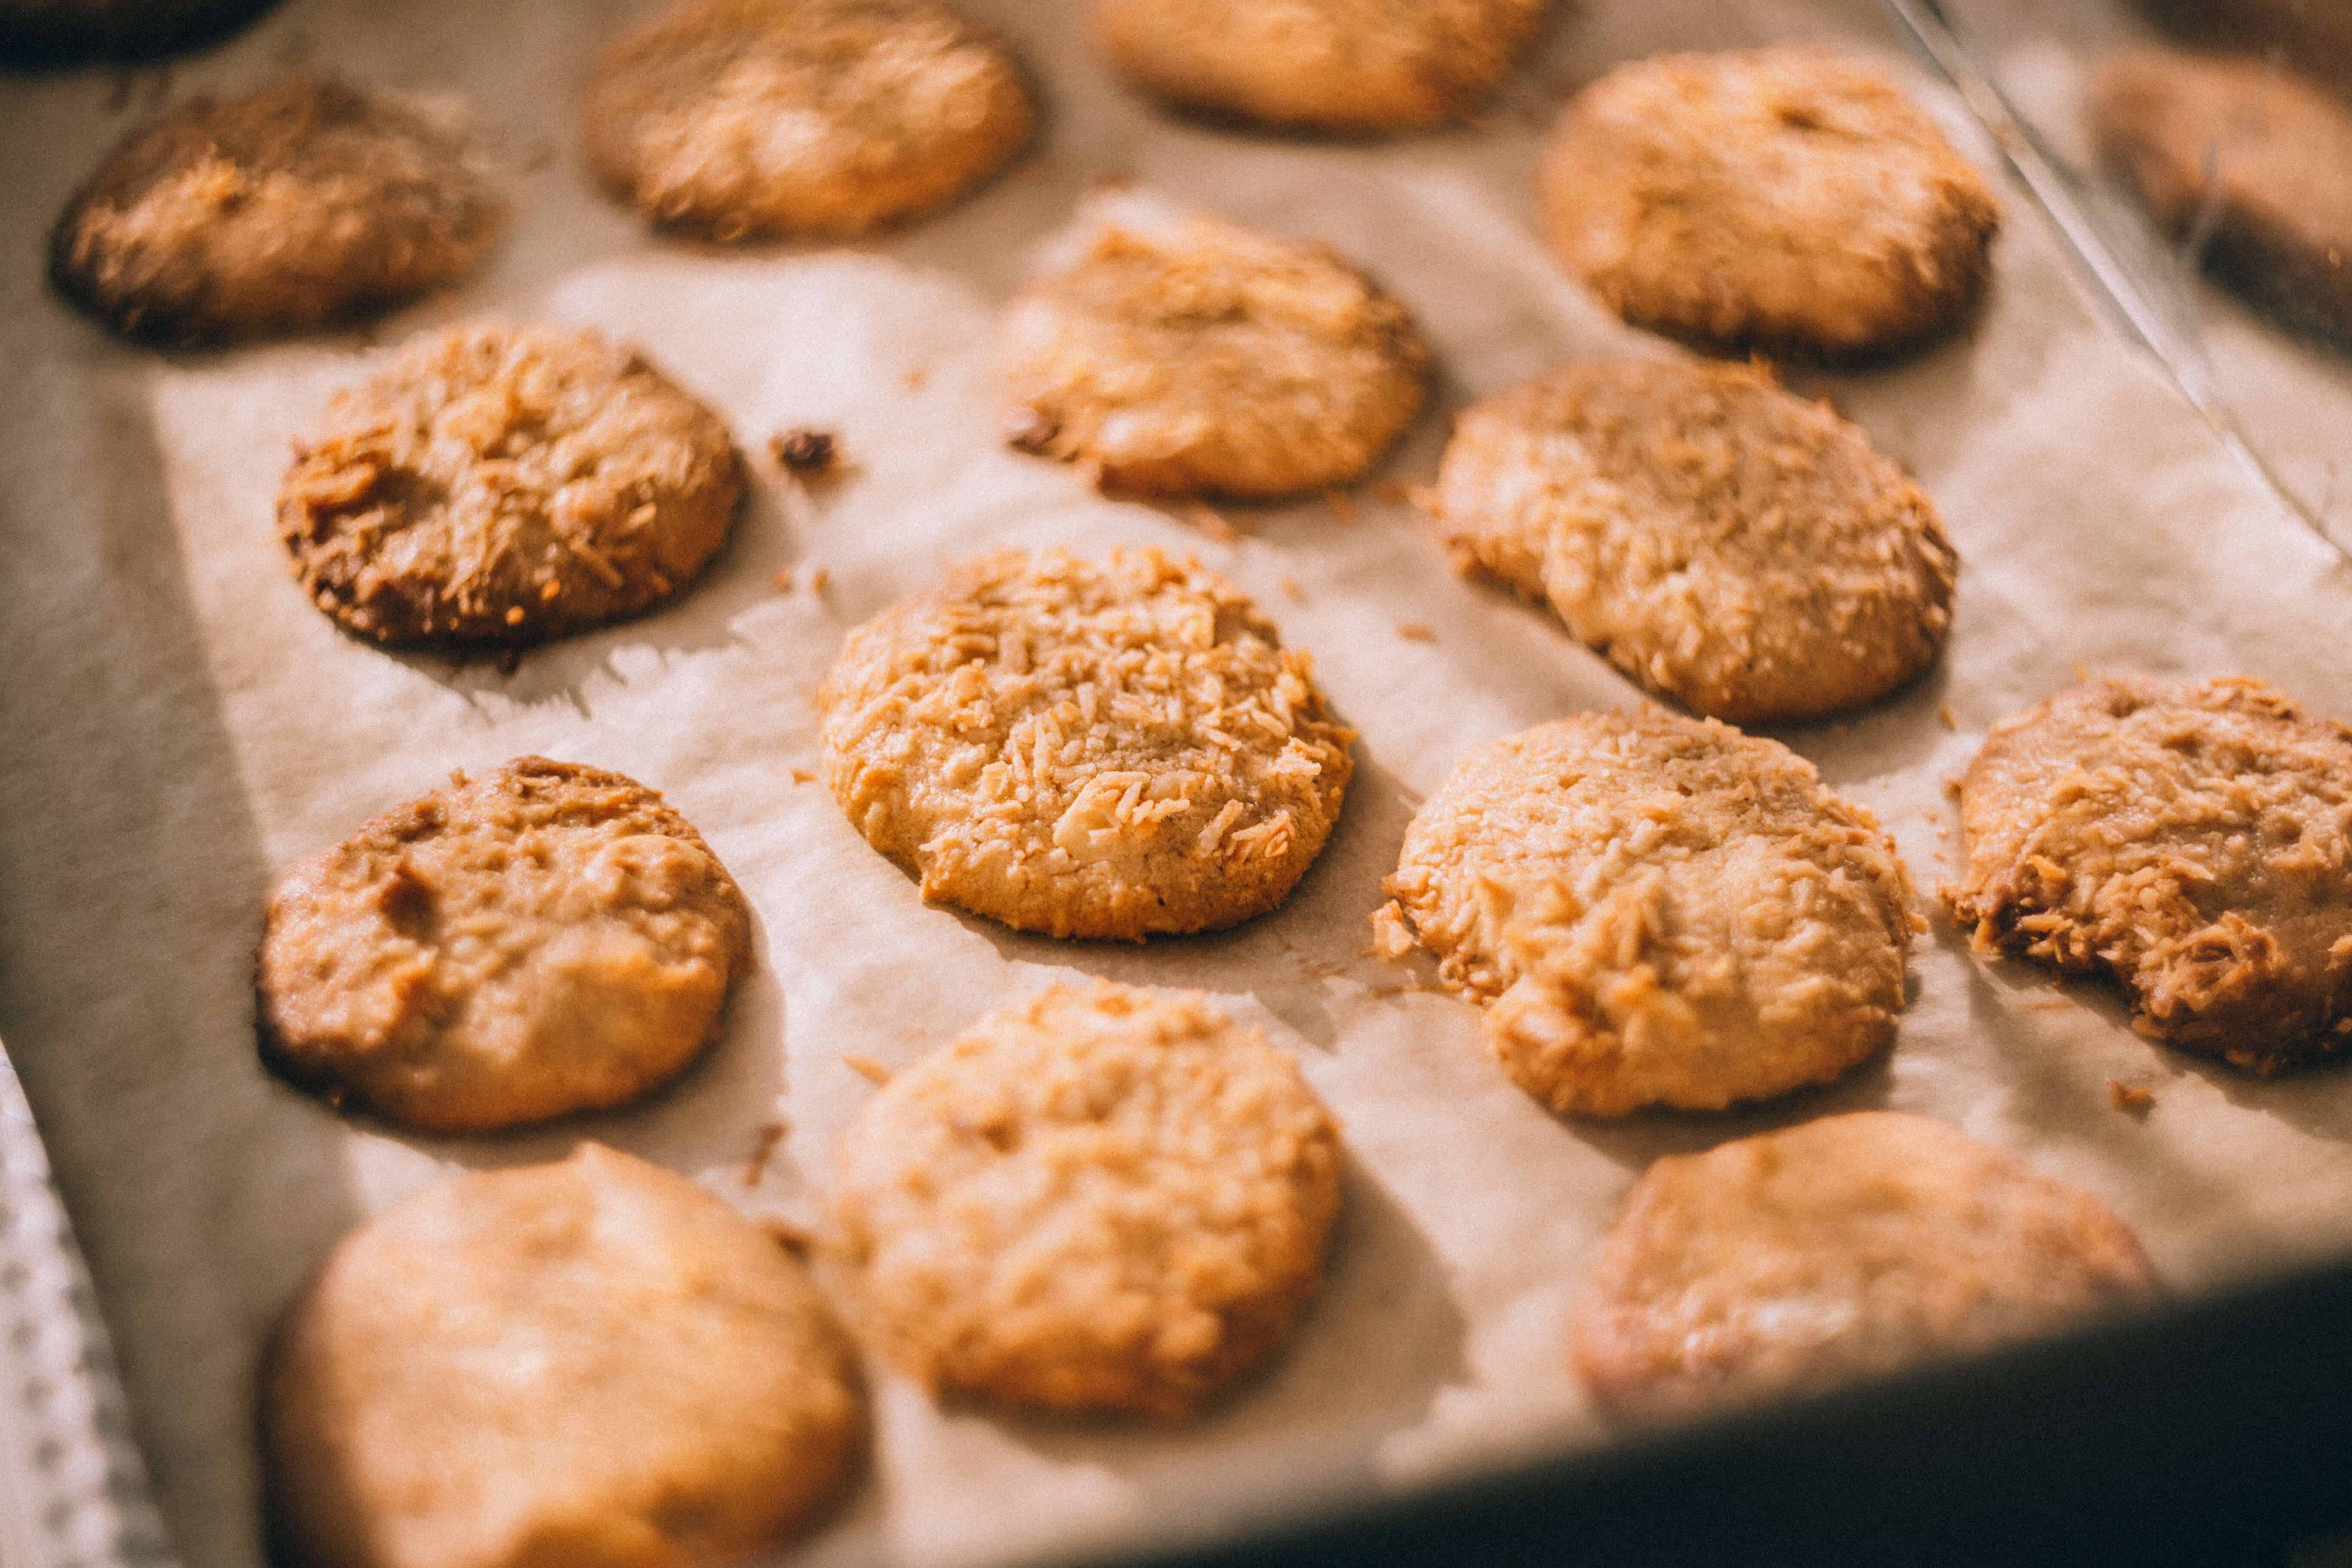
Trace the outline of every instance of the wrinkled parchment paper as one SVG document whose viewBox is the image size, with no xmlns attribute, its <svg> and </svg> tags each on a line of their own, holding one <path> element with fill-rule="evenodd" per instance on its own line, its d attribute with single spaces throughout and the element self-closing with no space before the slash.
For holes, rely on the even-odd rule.
<svg viewBox="0 0 2352 1568">
<path fill-rule="evenodd" d="M 1033 63 L 1054 116 L 1042 147 L 1008 177 L 937 220 L 866 247 L 710 253 L 654 240 L 588 187 L 572 105 L 621 3 L 296 0 L 250 36 L 170 73 L 0 82 L 0 1029 L 32 1095 L 119 1344 L 139 1431 L 181 1552 L 194 1568 L 247 1568 L 257 1560 L 249 1392 L 262 1336 L 309 1268 L 365 1215 L 455 1168 L 545 1159 L 593 1136 L 698 1176 L 753 1213 L 814 1216 L 835 1131 L 871 1089 L 843 1055 L 908 1062 L 987 1008 L 1074 975 L 1204 987 L 1292 1051 L 1345 1122 L 1353 1160 L 1328 1289 L 1279 1365 L 1209 1420 L 1181 1432 L 1064 1426 L 938 1407 L 878 1372 L 876 1465 L 809 1560 L 954 1564 L 1169 1536 L 1315 1496 L 1401 1487 L 1527 1452 L 1606 1440 L 1562 1364 L 1564 1314 L 1624 1189 L 1651 1158 L 1836 1110 L 1887 1105 L 1941 1116 L 2107 1198 L 2184 1289 L 2352 1240 L 2352 1076 L 2252 1081 L 2135 1038 L 2109 995 L 1974 958 L 1943 922 L 1917 947 L 1914 1001 L 1893 1054 L 1832 1089 L 1741 1116 L 1565 1124 L 1542 1112 L 1482 1057 L 1471 1010 L 1360 953 L 1410 811 L 1471 744 L 1633 692 L 1545 615 L 1450 574 L 1427 522 L 1394 499 L 1234 514 L 1247 536 L 1223 543 L 1171 513 L 1094 498 L 1072 471 L 1003 450 L 987 395 L 991 316 L 1089 184 L 1114 175 L 1360 257 L 1419 313 L 1444 367 L 1437 402 L 1384 476 L 1425 480 L 1453 408 L 1570 356 L 1644 344 L 1557 274 L 1535 239 L 1528 182 L 1540 121 L 1569 86 L 1648 50 L 1828 34 L 1895 49 L 1865 0 L 1588 4 L 1563 20 L 1484 127 L 1370 146 L 1288 142 L 1174 122 L 1125 96 L 1092 64 L 1062 5 L 977 0 Z M 467 95 L 513 169 L 514 229 L 487 278 L 383 325 L 379 342 L 478 312 L 590 323 L 632 340 L 727 416 L 747 450 L 786 426 L 837 431 L 852 471 L 806 490 L 765 470 L 730 552 L 688 599 L 651 619 L 535 653 L 512 672 L 383 652 L 338 635 L 288 579 L 271 516 L 289 444 L 371 353 L 355 339 L 170 358 L 114 345 L 47 297 L 37 277 L 39 235 L 83 168 L 159 96 L 247 88 L 301 59 L 373 81 Z M 910 880 L 860 843 L 819 785 L 811 692 L 846 628 L 969 552 L 1047 542 L 1193 549 L 1258 596 L 1364 738 L 1340 829 L 1286 908 L 1237 932 L 1142 947 L 1055 944 L 922 905 Z M 425 1141 L 342 1121 L 265 1078 L 252 1051 L 251 952 L 267 889 L 283 867 L 444 775 L 533 751 L 617 767 L 661 789 L 700 826 L 757 906 L 760 961 L 711 1058 L 649 1105 L 512 1138 Z M 2012 191 L 1991 304 L 1964 337 L 1896 369 L 1799 381 L 1834 396 L 1936 496 L 1965 561 L 1951 652 L 1927 682 L 1877 710 L 1783 736 L 1894 830 L 1923 892 L 1953 873 L 1956 828 L 1944 788 L 1990 722 L 2092 668 L 2258 674 L 2352 716 L 2339 639 L 2352 585 L 2335 556 L 2284 516 L 2160 377 L 2100 326 L 2022 194 Z M 2110 1079 L 2154 1089 L 2144 1119 L 2110 1108 Z M 756 1173 L 748 1161 L 775 1121 L 790 1131 Z"/>
</svg>

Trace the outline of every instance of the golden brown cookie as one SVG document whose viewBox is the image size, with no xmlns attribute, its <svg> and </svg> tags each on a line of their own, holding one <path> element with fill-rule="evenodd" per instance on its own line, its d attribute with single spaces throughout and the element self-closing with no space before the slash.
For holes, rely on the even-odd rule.
<svg viewBox="0 0 2352 1568">
<path fill-rule="evenodd" d="M 499 229 L 502 205 L 474 163 L 462 130 L 391 95 L 296 76 L 240 100 L 194 99 L 125 138 L 68 201 L 49 237 L 49 276 L 59 292 L 119 332 L 138 339 L 182 346 L 309 331 L 375 314 L 466 277 L 481 262 Z"/>
<path fill-rule="evenodd" d="M 1622 67 L 1581 92 L 1561 114 L 1538 174 L 1547 234 L 1560 260 L 1629 321 L 1709 345 L 1769 347 L 1835 358 L 1890 352 L 1946 329 L 1976 300 L 1987 279 L 2000 209 L 1981 176 L 1880 68 L 1819 45 L 1783 45 L 1752 51 L 1663 56 Z"/>
<path fill-rule="evenodd" d="M 2141 50 L 2121 55 L 2102 66 L 2091 96 L 2091 113 L 2103 154 L 2168 233 L 2200 237 L 2204 266 L 2271 311 L 2308 331 L 2352 340 L 2352 109 L 2330 93 L 2264 60 Z"/>
<path fill-rule="evenodd" d="M 0 62 L 65 65 L 94 59 L 139 60 L 205 44 L 235 30 L 276 4 L 276 0 L 0 0 Z"/>
<path fill-rule="evenodd" d="M 1977 951 L 2032 958 L 2064 972 L 2106 973 L 2120 983 L 2132 1001 L 2138 1033 L 2259 1072 L 2341 1051 L 2352 1029 L 2352 729 L 2309 717 L 2286 695 L 2255 679 L 2174 682 L 2137 677 L 2090 680 L 1995 726 L 1960 783 L 1968 869 L 1961 883 L 1940 889 L 1956 920 L 1973 930 Z"/>
<path fill-rule="evenodd" d="M 590 163 L 609 188 L 661 225 L 719 241 L 803 235 L 850 236 L 940 206 L 994 173 L 1030 140 L 1036 116 L 1019 69 L 994 37 L 936 0 L 677 0 L 608 46 L 587 89 L 585 132 Z"/>
<path fill-rule="evenodd" d="M 446 1131 L 491 1130 L 628 1101 L 677 1076 L 716 1037 L 730 984 L 751 966 L 749 910 L 741 892 L 695 829 L 656 794 L 615 773 L 527 756 L 476 781 L 453 773 L 451 785 L 385 814 L 289 874 L 270 900 L 257 973 L 263 1055 L 289 1079 L 412 1128 Z"/>
<path fill-rule="evenodd" d="M 770 1237 L 697 1184 L 625 1154 L 587 1142 L 562 1163 L 462 1174 L 398 1204 L 341 1242 L 279 1325 L 264 1376 L 263 1414 L 272 1529 L 284 1560 L 304 1568 L 685 1568 L 728 1563 L 803 1530 L 843 1488 L 865 1447 L 866 1420 L 849 1343 L 803 1270 Z"/>
<path fill-rule="evenodd" d="M 865 1318 L 891 1360 L 933 1390 L 1047 1409 L 1184 1416 L 1271 1355 L 1319 1282 L 1324 1243 L 1339 1206 L 1340 1149 L 1336 1124 L 1286 1056 L 1192 994 L 1100 984 L 1059 989 L 984 1018 L 954 1042 L 893 1077 L 842 1134 L 834 1210 L 841 1247 L 857 1279 Z"/>
<path fill-rule="evenodd" d="M 1462 118 L 1486 99 L 1533 39 L 1544 15 L 1547 0 L 1093 0 L 1094 30 L 1115 69 L 1135 86 L 1181 109 L 1238 117 L 1277 127 L 1345 133 L 1373 133 L 1425 128 Z"/>
<path fill-rule="evenodd" d="M 898 602 L 851 634 L 820 691 L 827 783 L 854 826 L 876 848 L 920 875 L 923 896 L 1050 936 L 1128 939 L 1231 926 L 1278 905 L 1321 849 L 1337 818 L 1350 772 L 1350 731 L 1333 720 L 1304 653 L 1281 648 L 1276 631 L 1233 585 L 1196 564 L 1148 550 L 1117 552 L 1100 564 L 1061 552 L 999 552 L 953 570 L 938 588 Z"/>
<path fill-rule="evenodd" d="M 1959 1354 L 2042 1333 L 2151 1296 L 2157 1281 L 2134 1232 L 2095 1199 L 1949 1127 L 1915 1115 L 1876 1111 L 1836 1116 L 1654 1163 L 1637 1184 L 1609 1237 L 1572 1323 L 1572 1362 L 1605 1415 L 1622 1424 L 1673 1419 L 1894 1372 L 1927 1358 Z"/>
<path fill-rule="evenodd" d="M 641 613 L 688 586 L 725 542 L 743 491 L 742 464 L 725 423 L 636 354 L 592 332 L 538 326 L 475 325 L 443 330 L 407 344 L 364 382 L 334 396 L 317 436 L 299 451 L 278 495 L 278 522 L 298 579 L 317 605 L 351 631 L 383 643 L 531 644 Z"/>
<path fill-rule="evenodd" d="M 1614 359 L 1575 364 L 1476 404 L 1459 416 L 1442 467 L 1433 505 L 1457 558 L 1487 570 L 1529 597 L 1548 598 L 1574 633 L 1638 682 L 1705 713 L 1744 723 L 1818 717 L 1869 702 L 1912 680 L 1935 659 L 1947 636 L 1958 563 L 1931 500 L 1856 427 L 1823 405 L 1784 393 L 1759 369 L 1673 360 Z"/>
<path fill-rule="evenodd" d="M 1832 1079 L 1887 1046 L 1905 1002 L 1906 955 L 1918 920 L 1909 911 L 1910 882 L 1893 844 L 1869 814 L 1825 790 L 1812 766 L 1775 742 L 1747 737 L 1726 725 L 1650 710 L 1570 716 L 1470 752 L 1414 816 L 1374 930 L 1376 948 L 1394 959 L 1419 944 L 1437 957 L 1442 983 L 1482 1007 L 1486 1041 L 1513 1081 L 1558 1112 L 1612 1116 L 1653 1105 L 1710 1110 Z"/>
<path fill-rule="evenodd" d="M 1034 280 L 1013 303 L 1003 329 L 1002 360 L 1008 438 L 1022 448 L 1087 465 L 1102 489 L 1139 495 L 1203 495 L 1268 500 L 1346 484 L 1363 475 L 1412 422 L 1424 399 L 1429 354 L 1404 308 L 1325 248 L 1277 238 L 1202 214 L 1172 211 L 1140 195 L 1098 197 L 1080 217 L 1076 258 Z"/>
</svg>

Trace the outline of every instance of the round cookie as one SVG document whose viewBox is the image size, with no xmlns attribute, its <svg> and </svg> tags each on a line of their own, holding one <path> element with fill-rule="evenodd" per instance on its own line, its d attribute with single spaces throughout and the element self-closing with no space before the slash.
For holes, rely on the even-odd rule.
<svg viewBox="0 0 2352 1568">
<path fill-rule="evenodd" d="M 1064 1412 L 1121 1412 L 1179 1419 L 1268 1358 L 1319 1282 L 1325 1241 L 1339 1204 L 1340 1148 L 1335 1123 L 1286 1055 L 1190 994 L 1100 984 L 1060 989 L 982 1019 L 961 1037 L 893 1077 L 840 1138 L 834 1217 L 867 1321 L 891 1360 L 933 1390 Z"/>
<path fill-rule="evenodd" d="M 1404 308 L 1325 248 L 1276 238 L 1207 215 L 1172 211 L 1143 196 L 1098 198 L 1080 220 L 1074 258 L 1029 284 L 1003 324 L 1001 358 L 1008 438 L 1024 449 L 1087 465 L 1102 489 L 1137 495 L 1202 495 L 1270 500 L 1347 484 L 1363 475 L 1420 412 L 1431 358 Z"/>
<path fill-rule="evenodd" d="M 1483 1034 L 1509 1078 L 1557 1112 L 1612 1117 L 1649 1106 L 1712 1110 L 1833 1079 L 1888 1045 L 1905 1001 L 1906 952 L 1919 921 L 1909 910 L 1910 881 L 1891 841 L 1869 815 L 1825 790 L 1812 766 L 1781 746 L 1718 723 L 1645 710 L 1574 715 L 1474 749 L 1414 816 L 1374 930 L 1376 949 L 1394 959 L 1420 944 L 1437 957 L 1443 984 L 1484 1007 Z"/>
<path fill-rule="evenodd" d="M 1926 1358 L 1959 1354 L 2054 1331 L 2081 1318 L 2150 1297 L 2157 1283 L 2135 1233 L 2094 1198 L 1949 1127 L 1915 1115 L 1869 1110 L 1731 1142 L 1700 1155 L 1660 1159 L 1641 1179 L 1607 1239 L 1571 1328 L 1572 1363 L 1604 1415 L 1623 1424 L 1683 1417 L 1896 1371 Z"/>
<path fill-rule="evenodd" d="M 1276 907 L 1320 851 L 1337 818 L 1351 771 L 1350 731 L 1333 720 L 1305 654 L 1281 648 L 1276 630 L 1231 584 L 1193 563 L 1148 550 L 1117 552 L 1099 565 L 1063 552 L 999 552 L 953 570 L 939 588 L 898 602 L 852 633 L 820 690 L 826 782 L 854 826 L 878 850 L 919 875 L 923 896 L 1053 937 L 1131 939 L 1227 927 Z"/>
<path fill-rule="evenodd" d="M 375 818 L 345 841 L 293 868 L 270 899 L 257 963 L 258 1023 L 264 1058 L 289 1079 L 413 1129 L 480 1131 L 629 1101 L 677 1075 L 716 1037 L 730 985 L 751 966 L 749 910 L 741 892 L 694 828 L 655 793 L 615 773 L 527 756 L 476 781 L 453 773 L 451 785 Z"/>
<path fill-rule="evenodd" d="M 530 644 L 636 615 L 690 584 L 725 542 L 744 489 L 742 465 L 725 423 L 635 354 L 593 333 L 531 325 L 448 328 L 407 344 L 362 384 L 336 395 L 314 439 L 302 446 L 280 489 L 278 521 L 298 579 L 317 605 L 350 631 L 385 644 Z"/>
<path fill-rule="evenodd" d="M 2352 110 L 2330 94 L 2263 59 L 2193 56 L 2143 49 L 2117 57 L 2101 67 L 2091 95 L 2091 114 L 2103 155 L 2165 230 L 2177 237 L 2198 235 L 2204 266 L 2274 314 L 2306 331 L 2352 341 Z"/>
<path fill-rule="evenodd" d="M 1547 0 L 1095 0 L 1092 16 L 1096 34 L 1115 69 L 1131 84 L 1181 109 L 1237 117 L 1280 128 L 1357 134 L 1422 129 L 1461 119 L 1487 96 L 1533 39 L 1544 16 Z"/>
<path fill-rule="evenodd" d="M 1930 500 L 1861 430 L 1823 405 L 1790 395 L 1750 366 L 1616 358 L 1572 365 L 1473 405 L 1459 416 L 1442 466 L 1433 505 L 1457 558 L 1484 568 L 1528 596 L 1548 598 L 1572 631 L 1639 683 L 1702 712 L 1742 723 L 1815 718 L 1869 702 L 1916 678 L 1937 656 L 1948 632 L 1958 562 Z"/>
<path fill-rule="evenodd" d="M 402 1202 L 342 1240 L 279 1325 L 264 1374 L 263 1417 L 272 1530 L 283 1558 L 306 1568 L 686 1568 L 730 1563 L 803 1529 L 843 1488 L 865 1449 L 866 1417 L 849 1343 L 803 1268 L 766 1234 L 697 1184 L 625 1154 L 586 1142 L 563 1162 L 460 1175 Z"/>
<path fill-rule="evenodd" d="M 503 206 L 476 167 L 463 132 L 391 95 L 295 76 L 243 99 L 195 98 L 125 138 L 68 201 L 49 236 L 48 274 L 59 292 L 119 333 L 175 346 L 215 343 L 308 331 L 373 315 L 464 278 L 481 262 L 499 227 Z"/>
<path fill-rule="evenodd" d="M 1562 262 L 1629 321 L 1709 345 L 1766 347 L 1837 358 L 1891 352 L 1947 328 L 1974 302 L 1987 279 L 2000 209 L 1980 175 L 1881 68 L 1820 46 L 1783 45 L 1752 51 L 1663 56 L 1622 67 L 1581 92 L 1564 111 L 1547 145 L 1538 176 L 1547 236 Z"/>
<path fill-rule="evenodd" d="M 2352 729 L 2307 716 L 2288 696 L 2259 681 L 2236 678 L 2189 683 L 2125 677 L 2086 682 L 1994 726 L 1959 784 L 1968 866 L 1962 882 L 1939 890 L 1980 952 L 2030 958 L 2065 972 L 2107 973 L 2125 987 L 2140 1034 L 2258 1072 L 2341 1052 L 2352 1026 Z"/>
<path fill-rule="evenodd" d="M 0 0 L 0 61 L 36 64 L 68 64 L 94 59 L 141 60 L 204 44 L 226 34 L 272 7 L 278 0 Z"/>
<path fill-rule="evenodd" d="M 794 235 L 850 236 L 940 206 L 994 173 L 1029 141 L 1037 117 L 1018 68 L 992 37 L 935 0 L 678 0 L 612 43 L 601 58 L 586 92 L 586 149 L 593 169 L 614 192 L 664 226 L 722 241 Z"/>
</svg>

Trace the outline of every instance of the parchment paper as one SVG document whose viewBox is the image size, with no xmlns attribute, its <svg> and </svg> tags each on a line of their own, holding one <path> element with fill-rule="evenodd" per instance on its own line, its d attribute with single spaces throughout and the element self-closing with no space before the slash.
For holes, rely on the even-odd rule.
<svg viewBox="0 0 2352 1568">
<path fill-rule="evenodd" d="M 1291 1050 L 1344 1121 L 1354 1159 L 1328 1289 L 1276 1370 L 1196 1428 L 1147 1432 L 943 1411 L 878 1369 L 877 1464 L 812 1560 L 953 1564 L 1170 1535 L 1315 1495 L 1404 1486 L 1520 1452 L 1606 1440 L 1562 1365 L 1567 1306 L 1626 1186 L 1654 1156 L 1843 1109 L 1894 1105 L 1943 1117 L 2107 1198 L 2185 1290 L 2352 1240 L 2352 1081 L 2340 1072 L 2255 1082 L 2137 1040 L 2110 995 L 1977 960 L 1942 921 L 1916 952 L 1916 995 L 1892 1057 L 1825 1090 L 1740 1116 L 1561 1123 L 1509 1086 L 1481 1053 L 1471 1010 L 1360 954 L 1406 819 L 1467 746 L 1633 692 L 1547 616 L 1450 574 L 1426 521 L 1381 494 L 1247 515 L 1231 544 L 997 446 L 986 374 L 992 314 L 1089 183 L 1112 174 L 1361 257 L 1418 312 L 1444 364 L 1439 402 L 1385 474 L 1425 480 L 1453 407 L 1570 356 L 1643 343 L 1559 276 L 1534 238 L 1528 180 L 1539 122 L 1568 86 L 1642 52 L 1826 34 L 1893 48 L 1868 4 L 1598 3 L 1566 19 L 1483 128 L 1370 146 L 1300 143 L 1173 122 L 1126 97 L 1089 61 L 1063 7 L 978 0 L 1033 63 L 1055 117 L 1044 146 L 1009 178 L 938 220 L 869 247 L 712 254 L 652 240 L 589 189 L 573 142 L 576 90 L 620 4 L 297 1 L 234 47 L 161 78 L 14 79 L 0 87 L 0 1024 L 42 1122 L 121 1349 L 139 1430 L 182 1553 L 198 1568 L 257 1562 L 249 1389 L 261 1337 L 302 1276 L 361 1217 L 454 1168 L 549 1158 L 593 1136 L 698 1175 L 752 1212 L 814 1216 L 835 1131 L 870 1089 L 842 1056 L 908 1062 L 987 1008 L 1074 974 L 1205 987 Z M 270 515 L 289 443 L 368 359 L 352 340 L 167 359 L 111 344 L 43 293 L 36 260 L 40 233 L 79 174 L 158 92 L 247 89 L 298 58 L 370 80 L 467 95 L 515 166 L 516 226 L 488 278 L 385 325 L 381 340 L 488 311 L 594 324 L 633 340 L 727 416 L 748 450 L 788 425 L 835 429 L 854 471 L 813 492 L 765 474 L 729 554 L 676 609 L 531 656 L 512 674 L 382 652 L 338 635 L 288 580 Z M 1051 542 L 1192 548 L 1259 596 L 1364 739 L 1340 830 L 1286 908 L 1235 933 L 1134 948 L 1050 943 L 922 905 L 910 880 L 861 844 L 818 784 L 811 692 L 845 628 L 969 552 Z M 428 1142 L 345 1121 L 266 1079 L 252 1052 L 251 949 L 274 875 L 445 773 L 533 751 L 618 767 L 663 790 L 705 833 L 758 908 L 760 961 L 711 1058 L 650 1105 L 516 1138 Z M 1851 721 L 1784 736 L 1895 832 L 1923 893 L 1953 869 L 1948 778 L 1990 722 L 2093 668 L 2258 674 L 2352 716 L 2338 643 L 2352 582 L 2228 457 L 2156 372 L 2101 330 L 2022 194 L 2012 192 L 1990 307 L 1963 338 L 1898 369 L 1801 382 L 1832 394 L 1936 496 L 1965 561 L 1951 652 L 1914 692 Z M 2144 1120 L 2110 1109 L 2110 1078 L 2155 1089 Z M 775 1121 L 790 1131 L 752 1183 L 746 1161 Z"/>
</svg>

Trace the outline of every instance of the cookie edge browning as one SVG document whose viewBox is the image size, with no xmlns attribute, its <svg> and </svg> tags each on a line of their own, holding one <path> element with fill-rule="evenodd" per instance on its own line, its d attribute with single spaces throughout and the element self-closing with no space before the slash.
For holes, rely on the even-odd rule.
<svg viewBox="0 0 2352 1568">
<path fill-rule="evenodd" d="M 378 813 L 336 842 L 304 858 L 278 878 L 265 907 L 262 932 L 256 944 L 252 972 L 257 1052 L 268 1074 L 342 1116 L 355 1110 L 394 1128 L 430 1136 L 465 1136 L 544 1126 L 577 1116 L 623 1109 L 656 1095 L 690 1072 L 724 1037 L 740 983 L 757 968 L 752 905 L 733 877 L 695 826 L 659 793 L 626 775 L 599 767 L 526 753 L 473 778 L 432 790 Z M 676 821 L 664 833 L 701 850 L 718 874 L 722 900 L 736 909 L 738 939 L 729 954 L 721 997 L 707 1033 L 669 1065 L 615 1099 L 577 1102 L 522 1116 L 421 1113 L 413 1104 L 396 1109 L 291 1041 L 274 1016 L 272 988 L 268 984 L 266 954 L 279 926 L 281 900 L 305 870 L 322 865 L 356 841 L 380 834 L 401 834 L 417 820 L 417 813 L 451 792 L 515 773 L 560 778 L 633 790 Z"/>
</svg>

